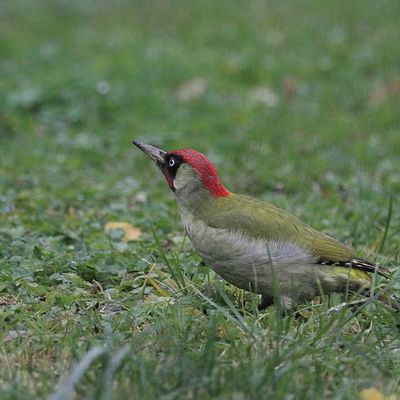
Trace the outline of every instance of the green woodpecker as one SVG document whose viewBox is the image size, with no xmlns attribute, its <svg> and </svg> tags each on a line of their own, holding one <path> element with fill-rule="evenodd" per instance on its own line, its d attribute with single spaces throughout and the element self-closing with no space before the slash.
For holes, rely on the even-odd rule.
<svg viewBox="0 0 400 400">
<path fill-rule="evenodd" d="M 367 291 L 371 284 L 371 277 L 375 272 L 386 277 L 389 271 L 358 257 L 353 250 L 333 238 L 310 227 L 292 215 L 268 203 L 246 196 L 232 193 L 222 184 L 214 166 L 205 155 L 191 149 L 184 149 L 166 152 L 156 147 L 136 141 L 132 142 L 153 160 L 161 170 L 177 201 L 183 226 L 194 247 L 205 262 L 221 277 L 230 283 L 242 289 L 262 294 L 261 308 L 267 307 L 277 300 L 285 310 L 293 309 L 297 303 L 309 300 L 322 293 Z"/>
</svg>

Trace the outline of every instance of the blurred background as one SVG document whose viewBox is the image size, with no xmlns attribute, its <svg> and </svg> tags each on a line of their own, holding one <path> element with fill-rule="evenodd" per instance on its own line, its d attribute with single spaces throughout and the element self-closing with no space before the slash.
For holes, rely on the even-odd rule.
<svg viewBox="0 0 400 400">
<path fill-rule="evenodd" d="M 398 23 L 400 5 L 394 1 L 365 2 L 361 1 L 194 1 L 36 1 L 1 1 L 0 26 L 0 208 L 4 220 L 13 226 L 34 223 L 50 214 L 53 225 L 55 216 L 68 217 L 68 211 L 77 208 L 90 217 L 103 208 L 127 215 L 135 208 L 134 196 L 143 189 L 149 196 L 162 194 L 169 211 L 172 201 L 155 168 L 130 143 L 135 138 L 161 146 L 167 150 L 189 147 L 205 152 L 216 164 L 224 182 L 231 190 L 257 195 L 293 208 L 300 214 L 324 212 L 327 205 L 347 208 L 348 216 L 364 214 L 363 201 L 374 200 L 367 204 L 372 221 L 384 216 L 389 194 L 398 196 L 400 189 L 399 155 L 400 151 L 400 29 Z M 313 200 L 325 199 L 321 206 Z M 286 203 L 287 196 L 296 198 Z M 313 203 L 309 209 L 304 202 Z"/>
<path fill-rule="evenodd" d="M 111 386 L 107 372 L 101 387 L 115 391 L 115 399 L 154 392 L 153 399 L 173 388 L 188 387 L 188 398 L 197 398 L 193 387 L 222 393 L 253 393 L 257 399 L 276 389 L 282 397 L 323 398 L 339 389 L 339 397 L 354 398 L 366 384 L 396 390 L 399 372 L 394 368 L 397 342 L 387 341 L 388 332 L 396 338 L 395 328 L 371 309 L 371 318 L 344 329 L 345 323 L 327 336 L 321 321 L 330 321 L 316 306 L 316 323 L 292 321 L 293 331 L 273 331 L 274 319 L 260 319 L 261 345 L 257 348 L 235 325 L 229 312 L 203 311 L 211 306 L 193 288 L 197 287 L 217 302 L 219 297 L 201 285 L 210 282 L 231 296 L 233 304 L 243 304 L 244 293 L 218 281 L 207 268 L 199 267 L 200 260 L 184 237 L 173 197 L 155 165 L 130 143 L 134 138 L 171 150 L 188 146 L 205 153 L 216 165 L 224 184 L 232 191 L 254 195 L 296 214 L 308 223 L 354 246 L 359 255 L 397 269 L 400 257 L 400 3 L 396 0 L 307 0 L 97 1 L 63 0 L 0 0 L 0 296 L 1 315 L 0 386 L 8 387 L 10 396 L 23 392 L 26 398 L 46 397 L 67 372 L 93 345 L 137 343 L 129 368 L 137 375 L 121 373 L 118 385 Z M 106 222 L 122 221 L 142 230 L 139 239 L 128 243 L 120 235 L 103 232 Z M 171 271 L 181 271 L 189 285 L 186 291 L 178 290 Z M 279 337 L 282 357 L 268 335 L 272 328 L 272 338 Z M 259 317 L 251 312 L 246 318 L 251 324 Z M 313 341 L 319 328 L 324 339 Z M 260 363 L 247 364 L 249 354 Z"/>
</svg>

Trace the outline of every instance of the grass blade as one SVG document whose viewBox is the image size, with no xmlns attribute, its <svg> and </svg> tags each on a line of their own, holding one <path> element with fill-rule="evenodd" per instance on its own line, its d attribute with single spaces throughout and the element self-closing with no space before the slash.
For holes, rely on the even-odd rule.
<svg viewBox="0 0 400 400">
<path fill-rule="evenodd" d="M 94 361 L 106 353 L 106 348 L 97 346 L 91 349 L 72 370 L 72 371 L 67 379 L 57 390 L 54 394 L 49 397 L 49 400 L 65 400 L 73 397 L 74 390 L 76 385 L 86 372 Z"/>
</svg>

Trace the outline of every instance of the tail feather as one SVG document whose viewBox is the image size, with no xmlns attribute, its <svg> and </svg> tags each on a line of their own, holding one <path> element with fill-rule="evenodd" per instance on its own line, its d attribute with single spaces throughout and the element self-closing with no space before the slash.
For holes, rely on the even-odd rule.
<svg viewBox="0 0 400 400">
<path fill-rule="evenodd" d="M 321 259 L 317 261 L 318 264 L 323 265 L 329 265 L 335 267 L 342 267 L 356 270 L 366 272 L 372 274 L 376 273 L 388 279 L 390 275 L 390 270 L 386 268 L 370 262 L 360 258 L 353 258 L 346 261 L 334 261 Z M 378 299 L 393 309 L 397 312 L 400 312 L 400 298 L 386 294 L 378 294 Z M 366 294 L 370 293 L 370 289 L 368 289 Z"/>
<path fill-rule="evenodd" d="M 388 279 L 390 272 L 388 269 L 370 262 L 359 258 L 353 258 L 353 259 L 342 261 L 336 261 L 321 259 L 317 261 L 318 264 L 325 265 L 329 265 L 348 268 L 360 270 L 370 273 L 376 273 Z"/>
</svg>

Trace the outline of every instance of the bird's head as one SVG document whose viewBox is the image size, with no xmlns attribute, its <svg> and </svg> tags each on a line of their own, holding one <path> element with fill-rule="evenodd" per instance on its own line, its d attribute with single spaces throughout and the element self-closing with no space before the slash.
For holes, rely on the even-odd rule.
<svg viewBox="0 0 400 400">
<path fill-rule="evenodd" d="M 220 180 L 214 166 L 206 156 L 196 150 L 188 149 L 183 149 L 167 152 L 160 149 L 152 145 L 145 144 L 134 139 L 133 144 L 135 145 L 152 159 L 157 165 L 163 173 L 170 188 L 175 194 L 178 199 L 188 198 L 191 196 L 197 196 L 201 193 L 205 193 L 214 197 L 227 197 L 230 193 L 224 186 Z"/>
</svg>

